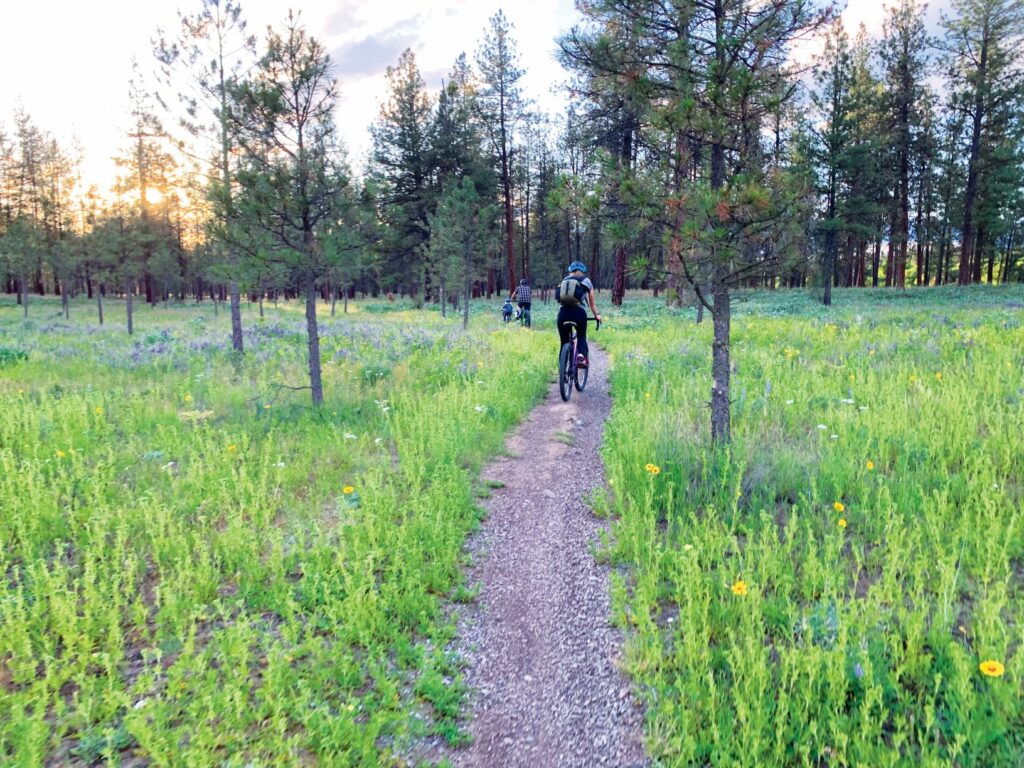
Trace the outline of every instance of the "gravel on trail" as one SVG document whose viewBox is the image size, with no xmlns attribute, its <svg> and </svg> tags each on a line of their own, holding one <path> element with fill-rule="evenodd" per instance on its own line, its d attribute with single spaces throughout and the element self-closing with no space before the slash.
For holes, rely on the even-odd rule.
<svg viewBox="0 0 1024 768">
<path fill-rule="evenodd" d="M 508 454 L 483 469 L 483 479 L 503 483 L 484 504 L 488 517 L 466 544 L 472 560 L 467 582 L 480 585 L 476 602 L 458 607 L 459 629 L 458 653 L 466 660 L 466 681 L 470 690 L 467 730 L 473 739 L 468 746 L 446 751 L 455 766 L 520 766 L 561 768 L 646 765 L 642 740 L 643 711 L 617 664 L 623 636 L 610 622 L 609 567 L 596 563 L 593 554 L 601 529 L 609 525 L 594 516 L 584 500 L 605 484 L 599 449 L 611 406 L 607 377 L 607 357 L 592 343 L 590 380 L 584 393 L 574 392 L 569 404 L 562 401 L 555 386 L 508 440 Z"/>
</svg>

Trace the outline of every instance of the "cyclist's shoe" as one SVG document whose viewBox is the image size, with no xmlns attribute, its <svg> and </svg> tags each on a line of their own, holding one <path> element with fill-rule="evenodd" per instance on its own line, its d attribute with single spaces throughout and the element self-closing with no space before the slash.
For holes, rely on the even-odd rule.
<svg viewBox="0 0 1024 768">
<path fill-rule="evenodd" d="M 577 354 L 577 367 L 584 368 L 588 367 L 589 363 L 586 357 L 581 354 Z"/>
</svg>

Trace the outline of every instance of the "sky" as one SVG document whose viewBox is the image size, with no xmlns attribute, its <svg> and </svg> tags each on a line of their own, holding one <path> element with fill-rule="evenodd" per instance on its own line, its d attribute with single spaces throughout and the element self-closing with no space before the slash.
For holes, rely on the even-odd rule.
<svg viewBox="0 0 1024 768">
<path fill-rule="evenodd" d="M 152 69 L 152 41 L 159 27 L 172 32 L 177 26 L 177 9 L 194 14 L 201 0 L 143 2 L 139 0 L 25 0 L 5 4 L 0 42 L 0 125 L 10 126 L 12 113 L 19 103 L 40 128 L 66 143 L 76 138 L 83 148 L 83 180 L 105 191 L 116 173 L 111 158 L 127 145 L 128 121 L 127 84 L 134 56 L 147 72 Z M 308 0 L 294 6 L 309 33 L 323 42 L 335 61 L 341 96 L 337 120 L 354 166 L 360 167 L 370 144 L 368 130 L 386 93 L 385 68 L 396 63 L 403 49 L 411 47 L 429 89 L 435 92 L 458 55 L 465 51 L 471 61 L 492 15 L 502 8 L 511 22 L 524 70 L 523 89 L 542 111 L 561 113 L 566 97 L 557 88 L 567 77 L 555 58 L 555 38 L 579 20 L 572 0 L 425 0 Z M 263 39 L 268 24 L 277 26 L 286 19 L 288 6 L 276 0 L 240 0 L 250 31 Z M 874 36 L 882 30 L 883 0 L 852 0 L 842 15 L 851 32 L 862 22 Z M 927 13 L 932 29 L 937 15 L 935 2 Z"/>
</svg>

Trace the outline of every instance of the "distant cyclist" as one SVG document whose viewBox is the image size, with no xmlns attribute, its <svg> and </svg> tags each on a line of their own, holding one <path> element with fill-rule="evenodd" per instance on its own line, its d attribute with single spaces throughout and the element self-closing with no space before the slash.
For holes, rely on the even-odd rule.
<svg viewBox="0 0 1024 768">
<path fill-rule="evenodd" d="M 520 280 L 519 284 L 511 291 L 509 299 L 514 298 L 519 306 L 520 314 L 524 311 L 530 311 L 532 302 L 532 295 L 528 280 L 524 278 Z"/>
<path fill-rule="evenodd" d="M 564 323 L 571 322 L 576 324 L 578 341 L 577 365 L 586 368 L 589 364 L 589 349 L 587 341 L 587 313 L 586 309 L 587 303 L 595 319 L 600 323 L 601 317 L 596 308 L 594 297 L 594 287 L 592 281 L 586 276 L 587 268 L 582 262 L 575 261 L 567 268 L 567 274 L 556 290 L 556 299 L 560 305 L 556 321 L 560 339 L 560 347 L 570 341 L 571 329 Z"/>
</svg>

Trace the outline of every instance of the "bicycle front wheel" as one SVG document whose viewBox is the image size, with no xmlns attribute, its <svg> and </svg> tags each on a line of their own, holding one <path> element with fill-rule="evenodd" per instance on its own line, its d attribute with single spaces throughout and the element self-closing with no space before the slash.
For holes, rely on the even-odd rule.
<svg viewBox="0 0 1024 768">
<path fill-rule="evenodd" d="M 570 359 L 572 354 L 572 347 L 571 343 L 566 343 L 562 347 L 559 359 L 559 386 L 561 398 L 568 403 L 571 396 L 573 387 L 573 365 Z"/>
</svg>

